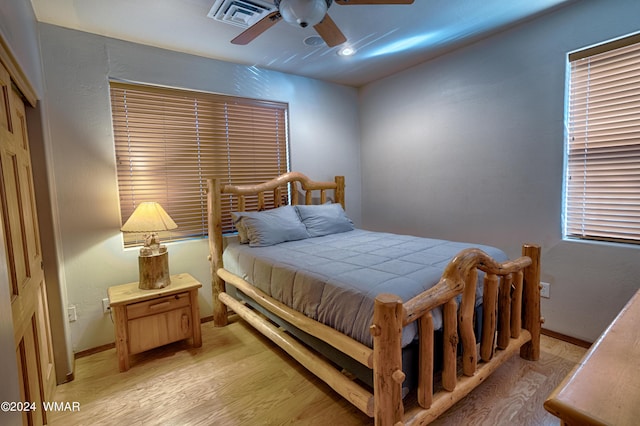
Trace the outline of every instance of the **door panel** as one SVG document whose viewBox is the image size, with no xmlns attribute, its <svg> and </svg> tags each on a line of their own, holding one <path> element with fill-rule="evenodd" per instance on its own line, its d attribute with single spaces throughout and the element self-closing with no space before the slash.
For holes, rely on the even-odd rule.
<svg viewBox="0 0 640 426">
<path fill-rule="evenodd" d="M 51 331 L 49 321 L 49 313 L 46 294 L 46 287 L 43 280 L 38 287 L 38 296 L 35 321 L 38 332 L 38 336 L 40 351 L 39 350 L 40 358 L 39 364 L 41 367 L 41 373 L 43 380 L 44 396 L 50 399 L 54 392 L 56 383 L 53 347 Z"/>
<path fill-rule="evenodd" d="M 37 410 L 23 413 L 24 424 L 46 425 L 46 415 L 41 402 L 52 400 L 55 387 L 55 377 L 52 344 L 38 226 L 24 104 L 20 95 L 11 85 L 8 73 L 0 63 L 0 225 L 4 228 L 5 244 L 10 281 L 12 316 L 19 377 L 23 401 L 37 403 Z"/>
<path fill-rule="evenodd" d="M 44 390 L 41 385 L 42 379 L 38 365 L 38 356 L 32 356 L 38 354 L 37 330 L 35 324 L 35 318 L 33 318 L 31 323 L 32 327 L 28 327 L 19 345 L 19 350 L 16 354 L 20 356 L 18 362 L 22 368 L 24 388 L 24 402 L 35 403 L 37 409 L 24 412 L 23 423 L 26 417 L 26 424 L 31 425 L 39 425 L 46 424 L 46 420 L 43 416 L 45 412 L 42 405 L 44 394 Z"/>
<path fill-rule="evenodd" d="M 7 251 L 11 265 L 10 267 L 12 276 L 9 278 L 13 281 L 11 286 L 14 290 L 14 297 L 20 293 L 20 288 L 28 283 L 29 273 L 30 275 L 27 248 L 25 242 L 26 236 L 23 224 L 24 219 L 20 194 L 20 182 L 18 168 L 19 167 L 17 154 L 12 150 L 12 146 L 7 146 L 2 149 L 2 156 L 1 166 L 2 170 L 1 195 L 3 199 L 3 208 L 6 208 L 5 212 L 4 223 L 6 234 L 10 240 L 8 244 Z"/>
<path fill-rule="evenodd" d="M 12 132 L 12 117 L 10 105 L 11 89 L 10 75 L 6 69 L 0 63 L 0 130 Z"/>
</svg>

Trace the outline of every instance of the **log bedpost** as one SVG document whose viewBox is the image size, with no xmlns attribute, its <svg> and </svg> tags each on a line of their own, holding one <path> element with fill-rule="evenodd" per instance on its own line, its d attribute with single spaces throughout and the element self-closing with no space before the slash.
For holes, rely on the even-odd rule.
<svg viewBox="0 0 640 426">
<path fill-rule="evenodd" d="M 499 286 L 498 307 L 498 327 L 497 348 L 502 350 L 506 349 L 510 341 L 511 333 L 511 321 L 512 309 L 511 296 L 513 280 L 513 274 L 508 274 L 508 275 L 501 277 Z"/>
<path fill-rule="evenodd" d="M 455 298 L 452 298 L 443 305 L 443 350 L 442 373 L 442 385 L 445 390 L 452 392 L 455 388 L 457 384 L 457 348 L 459 341 L 457 318 L 458 304 Z"/>
<path fill-rule="evenodd" d="M 512 309 L 511 307 L 511 338 L 517 338 L 520 336 L 522 320 L 522 305 L 523 283 L 523 271 L 514 272 L 513 289 L 511 300 Z"/>
<path fill-rule="evenodd" d="M 485 362 L 489 361 L 494 357 L 497 322 L 497 313 L 499 285 L 499 278 L 496 274 L 487 273 L 484 280 L 483 299 L 483 315 L 480 352 L 481 359 Z"/>
<path fill-rule="evenodd" d="M 462 301 L 458 314 L 458 325 L 462 347 L 462 360 L 463 372 L 465 376 L 473 376 L 477 367 L 477 348 L 473 322 L 475 299 L 476 284 L 478 275 L 477 269 L 473 266 L 469 271 L 465 277 L 465 285 L 463 290 Z"/>
<path fill-rule="evenodd" d="M 345 177 L 343 176 L 335 176 L 335 179 L 336 187 L 334 195 L 335 199 L 335 203 L 339 203 L 342 205 L 343 209 L 346 209 L 345 202 Z"/>
<path fill-rule="evenodd" d="M 216 271 L 223 266 L 222 261 L 222 254 L 223 244 L 222 233 L 221 196 L 221 183 L 219 179 L 208 179 L 208 210 L 209 214 L 208 223 L 208 231 L 210 270 L 212 281 L 213 309 L 213 319 L 214 325 L 219 327 L 227 325 L 228 320 L 227 315 L 227 306 L 219 300 L 218 295 L 225 291 L 225 282 L 217 275 Z"/>
<path fill-rule="evenodd" d="M 419 322 L 419 370 L 418 402 L 420 406 L 426 409 L 430 408 L 433 401 L 433 382 L 434 360 L 434 327 L 432 314 L 430 311 L 420 317 Z"/>
<path fill-rule="evenodd" d="M 394 425 L 403 421 L 404 411 L 402 400 L 402 386 L 405 376 L 402 370 L 401 337 L 402 339 L 403 309 L 402 301 L 397 296 L 389 294 L 381 294 L 376 297 L 374 304 L 374 315 L 371 330 L 373 337 L 374 394 L 375 420 L 375 425 Z"/>
<path fill-rule="evenodd" d="M 540 337 L 542 320 L 540 309 L 540 260 L 541 250 L 540 246 L 531 244 L 525 244 L 522 248 L 522 255 L 531 258 L 532 263 L 524 269 L 523 284 L 523 328 L 529 331 L 531 335 L 531 341 L 522 346 L 520 352 L 520 356 L 525 359 L 533 361 L 537 361 L 540 356 Z"/>
<path fill-rule="evenodd" d="M 295 205 L 294 206 L 299 204 L 299 201 L 298 196 L 299 198 L 298 190 L 298 186 L 296 181 L 291 181 L 290 184 L 291 204 L 291 205 Z"/>
</svg>

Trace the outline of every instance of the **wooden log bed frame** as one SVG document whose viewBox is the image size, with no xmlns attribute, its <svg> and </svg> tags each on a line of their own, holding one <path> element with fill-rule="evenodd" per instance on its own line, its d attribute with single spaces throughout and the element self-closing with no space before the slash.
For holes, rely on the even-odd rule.
<svg viewBox="0 0 640 426">
<path fill-rule="evenodd" d="M 222 261 L 223 241 L 222 228 L 221 197 L 237 196 L 237 211 L 245 210 L 245 197 L 257 196 L 257 210 L 265 209 L 265 193 L 273 194 L 274 208 L 281 204 L 283 191 L 290 190 L 292 204 L 298 204 L 298 184 L 305 194 L 303 204 L 312 204 L 313 194 L 320 193 L 320 203 L 326 203 L 328 190 L 333 192 L 333 201 L 344 205 L 344 177 L 337 176 L 334 182 L 314 182 L 301 173 L 292 172 L 258 185 L 223 185 L 222 179 L 208 179 L 209 241 L 215 326 L 227 325 L 227 306 L 367 415 L 374 418 L 376 425 L 425 424 L 431 422 L 484 381 L 495 370 L 518 351 L 523 359 L 537 361 L 540 354 L 540 246 L 524 243 L 521 257 L 512 261 L 497 262 L 479 249 L 465 249 L 450 261 L 437 285 L 406 302 L 391 294 L 381 294 L 376 297 L 372 325 L 373 349 L 274 300 L 239 277 L 225 270 Z M 255 311 L 225 292 L 226 283 L 233 285 L 267 310 L 307 333 L 327 343 L 373 371 L 373 390 L 354 381 L 321 356 Z M 419 376 L 417 390 L 417 405 L 404 407 L 402 385 L 405 375 L 402 369 L 401 328 L 415 321 L 419 326 Z M 443 356 L 441 383 L 434 387 L 434 328 L 431 311 L 441 305 L 443 309 L 443 348 L 436 348 Z M 473 324 L 473 313 L 478 269 L 485 272 L 483 302 L 484 317 L 480 339 L 476 339 Z M 460 307 L 456 299 L 460 294 Z"/>
</svg>

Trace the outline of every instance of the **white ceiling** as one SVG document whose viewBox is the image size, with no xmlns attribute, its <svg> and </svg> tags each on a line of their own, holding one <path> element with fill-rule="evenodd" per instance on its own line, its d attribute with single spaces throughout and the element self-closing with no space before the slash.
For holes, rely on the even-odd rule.
<svg viewBox="0 0 640 426">
<path fill-rule="evenodd" d="M 38 21 L 152 46 L 300 75 L 353 86 L 359 86 L 410 67 L 445 52 L 541 13 L 570 0 L 417 0 L 411 5 L 330 5 L 329 14 L 348 39 L 346 43 L 358 49 L 356 56 L 342 57 L 337 54 L 339 47 L 309 46 L 303 43 L 304 38 L 317 34 L 312 28 L 300 29 L 281 21 L 246 46 L 231 45 L 230 40 L 242 32 L 242 28 L 206 17 L 216 0 L 31 0 Z"/>
</svg>

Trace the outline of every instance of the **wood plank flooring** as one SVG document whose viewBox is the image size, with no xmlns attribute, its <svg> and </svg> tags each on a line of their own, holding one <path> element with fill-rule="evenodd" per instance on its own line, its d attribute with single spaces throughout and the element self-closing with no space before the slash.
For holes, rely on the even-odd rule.
<svg viewBox="0 0 640 426">
<path fill-rule="evenodd" d="M 120 374 L 114 348 L 76 360 L 75 380 L 57 387 L 55 402 L 79 403 L 80 411 L 49 412 L 49 425 L 290 425 L 368 425 L 374 422 L 348 403 L 273 344 L 239 319 L 234 319 L 226 328 L 215 328 L 211 322 L 202 324 L 202 348 L 192 349 L 187 342 L 179 342 L 132 357 L 130 370 Z M 530 362 L 514 357 L 464 400 L 456 405 L 433 424 L 440 425 L 558 425 L 559 421 L 544 410 L 542 403 L 549 393 L 581 358 L 587 350 L 543 335 L 541 361 Z"/>
</svg>

